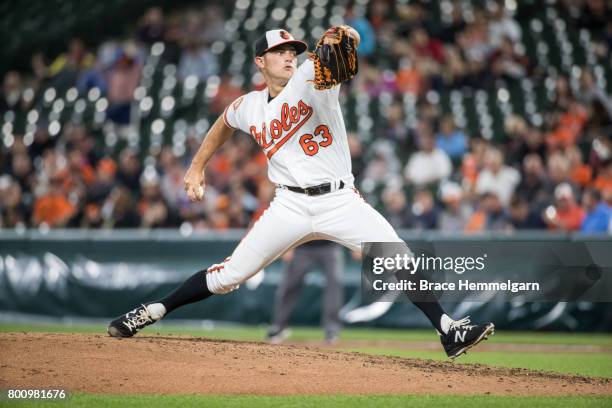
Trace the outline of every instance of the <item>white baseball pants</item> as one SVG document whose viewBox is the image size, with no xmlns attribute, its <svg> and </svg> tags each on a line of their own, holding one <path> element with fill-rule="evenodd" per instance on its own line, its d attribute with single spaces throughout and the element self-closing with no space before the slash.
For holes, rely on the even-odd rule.
<svg viewBox="0 0 612 408">
<path fill-rule="evenodd" d="M 347 247 L 352 250 L 360 250 L 362 242 L 403 242 L 385 218 L 364 201 L 356 189 L 348 186 L 343 189 L 317 196 L 309 196 L 277 187 L 275 197 L 268 208 L 240 242 L 231 256 L 221 263 L 209 267 L 206 276 L 208 289 L 215 294 L 227 293 L 237 288 L 242 283 L 282 255 L 286 251 L 310 240 L 325 239 L 334 241 Z"/>
</svg>

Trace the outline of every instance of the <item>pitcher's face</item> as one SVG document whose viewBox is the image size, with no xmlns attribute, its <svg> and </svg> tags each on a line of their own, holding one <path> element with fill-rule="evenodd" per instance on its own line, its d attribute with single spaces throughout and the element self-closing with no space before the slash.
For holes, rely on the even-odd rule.
<svg viewBox="0 0 612 408">
<path fill-rule="evenodd" d="M 274 79 L 289 80 L 297 68 L 297 54 L 295 48 L 290 45 L 281 45 L 267 52 L 262 57 L 256 57 L 256 65 L 268 76 Z"/>
</svg>

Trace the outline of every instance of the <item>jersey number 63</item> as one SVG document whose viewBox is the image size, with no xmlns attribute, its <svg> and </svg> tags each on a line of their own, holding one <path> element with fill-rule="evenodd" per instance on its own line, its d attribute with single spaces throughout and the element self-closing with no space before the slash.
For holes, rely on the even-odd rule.
<svg viewBox="0 0 612 408">
<path fill-rule="evenodd" d="M 333 139 L 328 127 L 325 125 L 320 125 L 315 128 L 314 135 L 308 133 L 301 136 L 299 142 L 305 154 L 309 156 L 315 156 L 319 151 L 319 147 L 327 147 L 331 145 L 333 141 Z M 318 142 L 312 139 L 316 136 L 321 136 L 322 140 Z"/>
</svg>

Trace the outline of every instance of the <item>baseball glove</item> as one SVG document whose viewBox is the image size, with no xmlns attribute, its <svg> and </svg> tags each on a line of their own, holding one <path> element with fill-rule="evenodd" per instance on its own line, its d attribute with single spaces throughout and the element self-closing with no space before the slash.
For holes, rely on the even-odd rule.
<svg viewBox="0 0 612 408">
<path fill-rule="evenodd" d="M 355 41 L 349 34 L 347 26 L 337 26 L 329 28 L 318 42 L 314 52 L 309 53 L 309 58 L 314 61 L 315 76 L 313 82 L 316 90 L 320 90 L 329 89 L 342 82 L 352 79 L 358 73 L 358 61 L 356 51 Z"/>
</svg>

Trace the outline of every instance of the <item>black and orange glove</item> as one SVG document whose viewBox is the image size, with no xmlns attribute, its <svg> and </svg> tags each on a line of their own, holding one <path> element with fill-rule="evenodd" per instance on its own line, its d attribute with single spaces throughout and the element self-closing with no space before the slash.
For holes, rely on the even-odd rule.
<svg viewBox="0 0 612 408">
<path fill-rule="evenodd" d="M 318 42 L 314 52 L 309 53 L 309 58 L 314 61 L 315 78 L 311 81 L 317 90 L 329 89 L 342 82 L 352 79 L 358 73 L 358 63 L 355 39 L 349 33 L 350 26 L 337 26 L 329 28 Z"/>
</svg>

